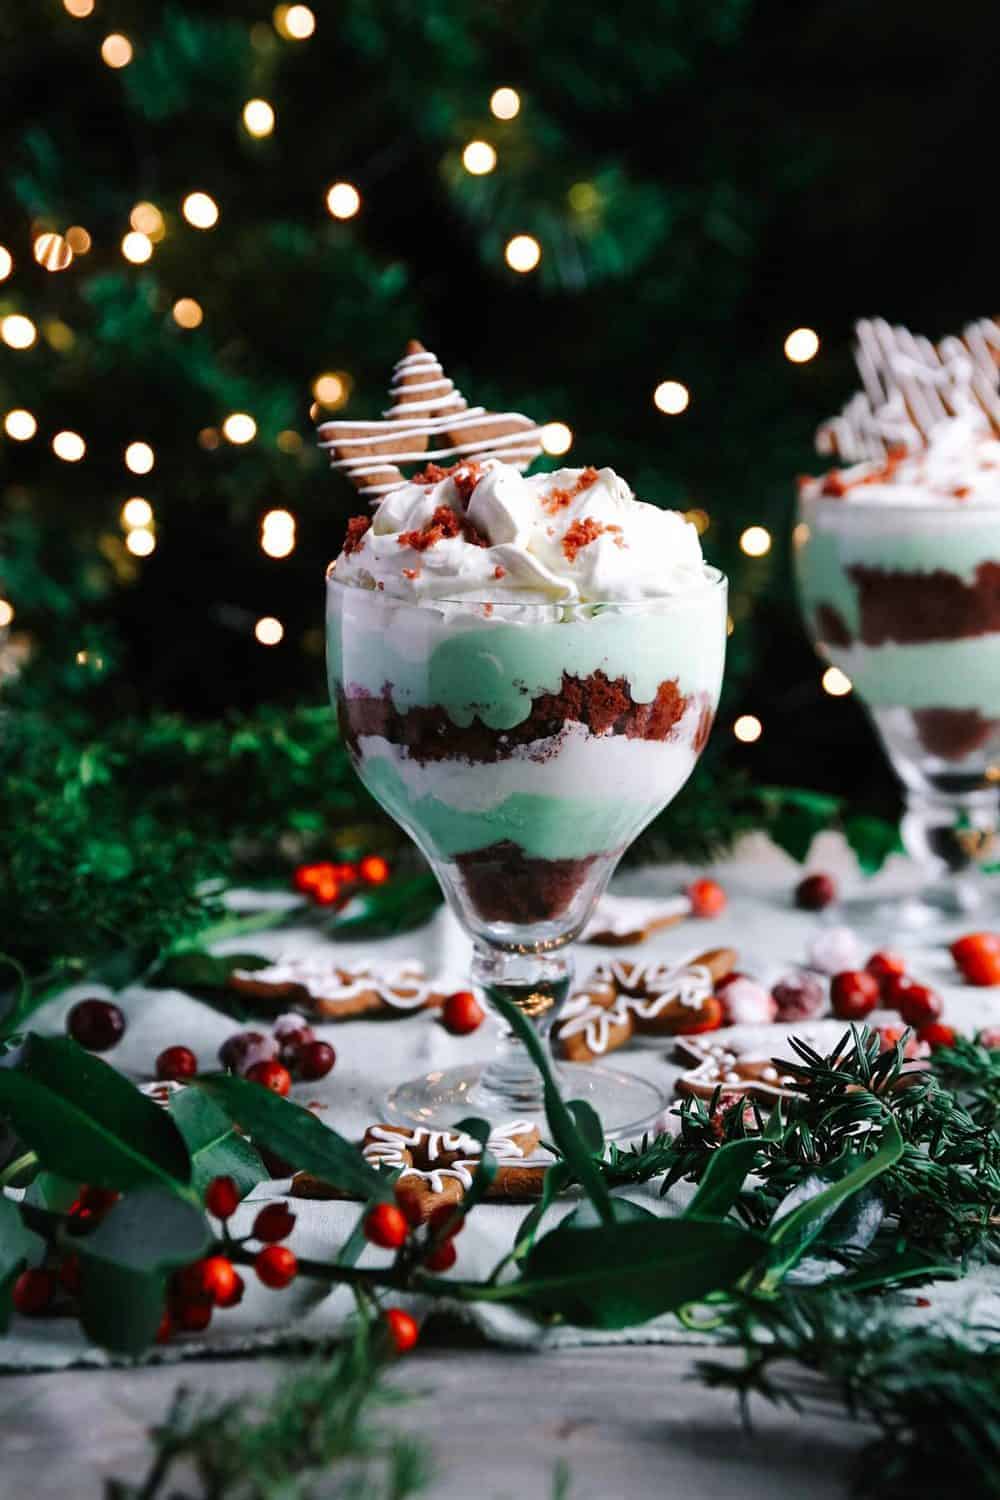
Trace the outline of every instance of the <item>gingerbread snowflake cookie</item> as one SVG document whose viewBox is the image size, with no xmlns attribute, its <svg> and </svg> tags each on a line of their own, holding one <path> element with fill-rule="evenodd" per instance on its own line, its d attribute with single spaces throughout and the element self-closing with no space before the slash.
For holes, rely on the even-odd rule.
<svg viewBox="0 0 1000 1500">
<path fill-rule="evenodd" d="M 715 983 L 734 968 L 737 958 L 734 950 L 721 948 L 705 952 L 684 963 L 659 962 L 643 964 L 616 960 L 598 965 L 584 986 L 568 998 L 557 1019 L 554 1036 L 558 1054 L 568 1061 L 586 1063 L 623 1046 L 635 1035 L 676 1035 L 683 1032 L 716 1029 L 722 1020 L 722 1007 L 714 995 Z"/>
<path fill-rule="evenodd" d="M 446 995 L 427 979 L 423 967 L 412 959 L 393 966 L 362 961 L 347 965 L 323 955 L 310 954 L 280 958 L 263 969 L 233 971 L 228 981 L 231 988 L 255 1001 L 282 1006 L 293 1004 L 322 1020 L 333 1021 L 400 1016 L 420 1010 L 440 1008 Z"/>
<path fill-rule="evenodd" d="M 379 1124 L 368 1127 L 361 1147 L 365 1159 L 376 1169 L 399 1172 L 394 1194 L 411 1223 L 425 1222 L 440 1204 L 458 1205 L 472 1184 L 482 1152 L 478 1140 L 464 1133 L 432 1130 L 428 1128 Z M 491 1131 L 486 1148 L 499 1165 L 486 1196 L 490 1199 L 520 1199 L 540 1196 L 547 1165 L 531 1161 L 539 1146 L 539 1131 L 527 1121 L 515 1121 Z M 306 1172 L 298 1172 L 292 1180 L 291 1195 L 307 1198 L 330 1199 L 348 1196 L 335 1185 Z"/>
</svg>

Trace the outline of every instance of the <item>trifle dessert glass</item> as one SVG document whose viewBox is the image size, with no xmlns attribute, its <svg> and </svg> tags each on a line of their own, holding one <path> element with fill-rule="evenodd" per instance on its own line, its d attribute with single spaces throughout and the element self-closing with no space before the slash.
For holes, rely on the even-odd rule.
<svg viewBox="0 0 1000 1500">
<path fill-rule="evenodd" d="M 500 461 L 428 469 L 388 493 L 371 520 L 357 517 L 328 576 L 328 656 L 331 691 L 346 745 L 364 784 L 425 853 L 455 914 L 474 941 L 473 977 L 487 994 L 513 1001 L 544 1038 L 569 987 L 573 968 L 566 947 L 584 926 L 625 848 L 682 787 L 707 740 L 720 691 L 726 635 L 726 581 L 703 562 L 697 532 L 680 515 L 641 503 L 611 470 L 567 470 L 527 477 Z M 398 1119 L 449 1125 L 470 1108 L 493 1119 L 543 1115 L 540 1079 L 522 1044 L 506 1033 L 493 1059 L 404 1083 L 391 1095 L 390 1112 Z M 663 1107 L 660 1089 L 618 1069 L 576 1069 L 569 1091 L 594 1103 L 612 1134 L 633 1130 Z"/>
<path fill-rule="evenodd" d="M 927 873 L 924 893 L 896 908 L 898 919 L 916 926 L 980 903 L 984 892 L 976 868 L 996 860 L 1000 763 L 1000 406 L 997 393 L 1000 328 L 986 319 L 936 346 L 882 322 L 858 324 L 858 361 L 865 387 L 840 416 L 820 429 L 817 447 L 849 462 L 822 477 L 801 481 L 793 548 L 805 621 L 821 654 L 846 674 L 869 711 L 903 787 L 906 807 L 901 830 L 905 848 Z"/>
</svg>

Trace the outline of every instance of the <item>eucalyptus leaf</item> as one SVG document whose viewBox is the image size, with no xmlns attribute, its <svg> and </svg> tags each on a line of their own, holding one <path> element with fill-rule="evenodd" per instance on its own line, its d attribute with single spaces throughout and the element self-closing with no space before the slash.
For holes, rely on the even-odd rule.
<svg viewBox="0 0 1000 1500">
<path fill-rule="evenodd" d="M 543 1218 L 558 1194 L 565 1190 L 572 1179 L 572 1175 L 565 1161 L 558 1161 L 544 1173 L 541 1197 L 522 1221 L 518 1229 L 511 1255 L 515 1259 L 523 1259 L 531 1249 Z M 490 1279 L 494 1279 L 509 1257 L 505 1257 Z"/>
<path fill-rule="evenodd" d="M 192 1186 L 201 1198 L 214 1177 L 226 1175 L 233 1179 L 242 1198 L 260 1182 L 271 1177 L 253 1144 L 237 1132 L 227 1114 L 205 1093 L 199 1089 L 186 1088 L 172 1095 L 169 1104 L 169 1111 L 186 1143 L 191 1158 Z"/>
<path fill-rule="evenodd" d="M 462 1220 L 484 1198 L 495 1178 L 498 1170 L 498 1163 L 494 1157 L 486 1148 L 492 1130 L 488 1121 L 477 1117 L 467 1117 L 456 1125 L 455 1130 L 471 1135 L 482 1147 L 471 1186 L 464 1195 L 457 1210 Z"/>
<path fill-rule="evenodd" d="M 599 1116 L 593 1106 L 586 1100 L 572 1099 L 567 1101 L 566 1107 L 572 1117 L 581 1137 L 591 1153 L 599 1157 L 603 1154 L 605 1142 L 603 1126 Z"/>
<path fill-rule="evenodd" d="M 731 1141 L 712 1153 L 695 1195 L 685 1212 L 686 1217 L 724 1217 L 732 1208 L 748 1174 L 761 1154 L 760 1139 L 751 1138 Z"/>
</svg>

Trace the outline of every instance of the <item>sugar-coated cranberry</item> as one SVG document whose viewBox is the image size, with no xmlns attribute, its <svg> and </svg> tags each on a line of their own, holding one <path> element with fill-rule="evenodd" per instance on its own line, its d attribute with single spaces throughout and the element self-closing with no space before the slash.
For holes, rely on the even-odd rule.
<svg viewBox="0 0 1000 1500">
<path fill-rule="evenodd" d="M 967 981 L 978 986 L 1000 985 L 1000 934 L 989 932 L 966 934 L 951 945 L 952 956 Z"/>
<path fill-rule="evenodd" d="M 280 1060 L 290 1069 L 296 1067 L 303 1048 L 315 1040 L 315 1033 L 309 1024 L 298 1013 L 289 1013 L 279 1017 L 272 1027 L 273 1035 L 278 1042 Z"/>
<path fill-rule="evenodd" d="M 726 892 L 718 882 L 708 878 L 700 878 L 689 885 L 685 892 L 691 904 L 692 914 L 696 917 L 706 919 L 717 917 L 724 911 L 727 903 Z"/>
<path fill-rule="evenodd" d="M 935 1021 L 920 1027 L 917 1033 L 917 1037 L 919 1041 L 927 1044 L 933 1051 L 954 1046 L 956 1039 L 956 1034 L 953 1028 L 947 1024 Z"/>
<path fill-rule="evenodd" d="M 364 1235 L 371 1243 L 387 1249 L 399 1249 L 409 1236 L 410 1226 L 402 1210 L 394 1203 L 383 1202 L 374 1205 L 364 1219 Z"/>
<path fill-rule="evenodd" d="M 742 977 L 727 984 L 718 996 L 722 1003 L 725 1025 L 767 1024 L 774 1021 L 777 1011 L 776 1004 L 770 992 L 760 983 L 750 978 Z"/>
<path fill-rule="evenodd" d="M 856 933 L 848 926 L 834 926 L 822 929 L 809 944 L 807 959 L 809 967 L 830 975 L 849 970 L 856 970 L 862 967 L 864 950 Z"/>
<path fill-rule="evenodd" d="M 56 1288 L 56 1278 L 51 1272 L 40 1268 L 32 1268 L 22 1272 L 15 1281 L 12 1293 L 12 1300 L 15 1309 L 24 1316 L 37 1316 L 43 1313 L 52 1302 Z"/>
<path fill-rule="evenodd" d="M 457 1251 L 452 1239 L 448 1238 L 440 1242 L 429 1252 L 424 1261 L 425 1268 L 432 1272 L 443 1272 L 449 1270 L 455 1263 L 457 1259 Z"/>
<path fill-rule="evenodd" d="M 205 1205 L 208 1211 L 217 1218 L 225 1220 L 232 1216 L 241 1201 L 237 1182 L 230 1176 L 218 1176 L 209 1183 L 205 1196 Z"/>
<path fill-rule="evenodd" d="M 723 1023 L 724 1015 L 722 1002 L 713 995 L 703 1000 L 698 1010 L 692 1010 L 690 1018 L 685 1020 L 674 1028 L 676 1035 L 694 1035 L 718 1029 Z"/>
<path fill-rule="evenodd" d="M 245 1282 L 242 1276 L 234 1270 L 232 1287 L 225 1297 L 217 1296 L 217 1305 L 224 1308 L 232 1308 L 241 1302 L 245 1292 Z"/>
<path fill-rule="evenodd" d="M 255 1063 L 245 1074 L 247 1079 L 262 1086 L 283 1097 L 288 1095 L 291 1087 L 291 1076 L 287 1068 L 275 1058 Z"/>
<path fill-rule="evenodd" d="M 442 1022 L 446 1030 L 455 1035 L 464 1035 L 475 1031 L 484 1020 L 485 1014 L 475 995 L 469 991 L 460 991 L 448 996 L 442 1010 Z"/>
<path fill-rule="evenodd" d="M 880 987 L 878 981 L 864 970 L 850 970 L 834 975 L 831 984 L 831 1004 L 834 1015 L 843 1020 L 862 1020 L 877 1007 L 880 997 Z"/>
<path fill-rule="evenodd" d="M 996 1050 L 1000 1049 L 1000 1027 L 994 1026 L 981 1030 L 978 1034 L 976 1038 L 979 1044 L 989 1050 Z"/>
<path fill-rule="evenodd" d="M 300 1051 L 298 1058 L 298 1071 L 303 1080 L 314 1081 L 326 1076 L 334 1067 L 336 1060 L 336 1052 L 332 1045 L 319 1039 L 308 1042 Z"/>
<path fill-rule="evenodd" d="M 904 958 L 899 954 L 886 950 L 881 950 L 872 954 L 866 964 L 866 971 L 874 976 L 879 982 L 884 996 L 889 981 L 901 978 L 905 975 L 906 965 Z"/>
<path fill-rule="evenodd" d="M 942 1003 L 939 996 L 927 986 L 914 982 L 910 982 L 898 992 L 897 1002 L 899 1011 L 905 1023 L 913 1027 L 920 1027 L 938 1019 L 941 1013 Z"/>
<path fill-rule="evenodd" d="M 194 1076 L 198 1070 L 197 1055 L 186 1045 L 174 1045 L 165 1049 L 156 1057 L 155 1070 L 156 1080 L 182 1082 Z"/>
<path fill-rule="evenodd" d="M 254 1262 L 255 1269 L 259 1279 L 266 1286 L 273 1289 L 280 1289 L 288 1286 L 297 1274 L 298 1264 L 295 1254 L 286 1246 L 275 1244 L 268 1244 L 258 1253 Z"/>
<path fill-rule="evenodd" d="M 817 873 L 804 877 L 798 884 L 795 891 L 795 903 L 800 909 L 812 911 L 822 910 L 837 900 L 838 892 L 837 885 L 832 877 L 824 873 Z"/>
<path fill-rule="evenodd" d="M 110 1050 L 119 1043 L 126 1030 L 126 1023 L 124 1015 L 120 1008 L 112 1002 L 100 999 L 88 999 L 79 1002 L 71 1009 L 67 1018 L 67 1030 L 72 1039 L 88 1051 L 100 1053 Z"/>
<path fill-rule="evenodd" d="M 782 1022 L 791 1022 L 811 1019 L 822 1013 L 827 1003 L 827 987 L 817 976 L 801 971 L 783 977 L 772 987 L 772 995 L 776 1008 L 776 1019 Z"/>
<path fill-rule="evenodd" d="M 418 1342 L 419 1330 L 417 1323 L 409 1313 L 399 1308 L 387 1308 L 383 1314 L 383 1320 L 389 1338 L 397 1353 L 402 1354 L 409 1352 Z"/>
<path fill-rule="evenodd" d="M 244 1031 L 233 1034 L 220 1047 L 218 1055 L 222 1065 L 230 1071 L 243 1075 L 258 1062 L 268 1060 L 277 1056 L 279 1046 L 274 1037 L 257 1031 Z"/>
<path fill-rule="evenodd" d="M 465 1226 L 465 1216 L 454 1203 L 442 1203 L 432 1210 L 428 1220 L 429 1228 L 433 1237 L 439 1237 L 454 1238 Z"/>
<path fill-rule="evenodd" d="M 263 1242 L 272 1243 L 282 1240 L 290 1234 L 296 1221 L 296 1217 L 283 1202 L 275 1202 L 266 1205 L 257 1213 L 252 1230 L 253 1237 Z"/>
</svg>

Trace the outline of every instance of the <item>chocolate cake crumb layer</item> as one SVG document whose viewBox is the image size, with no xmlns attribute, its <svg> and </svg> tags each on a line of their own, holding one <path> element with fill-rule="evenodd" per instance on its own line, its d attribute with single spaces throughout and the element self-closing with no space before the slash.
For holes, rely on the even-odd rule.
<svg viewBox="0 0 1000 1500">
<path fill-rule="evenodd" d="M 528 925 L 557 918 L 565 912 L 585 881 L 597 854 L 578 859 L 547 859 L 530 857 L 513 841 L 505 840 L 484 848 L 457 855 L 454 860 L 461 872 L 468 901 L 482 921 Z"/>
<path fill-rule="evenodd" d="M 818 637 L 824 644 L 847 649 L 852 645 L 853 637 L 840 611 L 830 604 L 822 603 L 815 608 L 815 625 Z"/>
<path fill-rule="evenodd" d="M 871 647 L 889 642 L 912 643 L 965 638 L 1000 631 L 1000 562 L 983 562 L 977 568 L 974 582 L 967 583 L 957 575 L 943 570 L 914 573 L 854 565 L 847 571 L 857 587 L 860 595 L 861 639 Z"/>
<path fill-rule="evenodd" d="M 508 730 L 495 730 L 476 717 L 467 725 L 457 725 L 442 706 L 417 707 L 401 712 L 393 704 L 390 684 L 386 684 L 379 698 L 363 693 L 338 693 L 338 717 L 344 742 L 357 754 L 360 737 L 378 736 L 407 749 L 410 759 L 422 763 L 461 758 L 473 762 L 493 762 L 510 757 L 518 748 L 532 742 L 557 736 L 569 724 L 580 723 L 596 736 L 608 733 L 663 742 L 673 736 L 689 704 L 696 700 L 700 705 L 696 750 L 702 748 L 711 727 L 713 711 L 705 695 L 686 697 L 680 693 L 676 679 L 661 682 L 651 703 L 634 702 L 627 678 L 611 680 L 600 670 L 583 679 L 564 673 L 560 692 L 536 697 L 526 718 Z"/>
<path fill-rule="evenodd" d="M 921 743 L 928 752 L 947 760 L 958 760 L 980 749 L 995 735 L 1000 736 L 1000 720 L 987 718 L 974 709 L 966 710 L 929 708 L 914 711 L 913 717 Z"/>
</svg>

